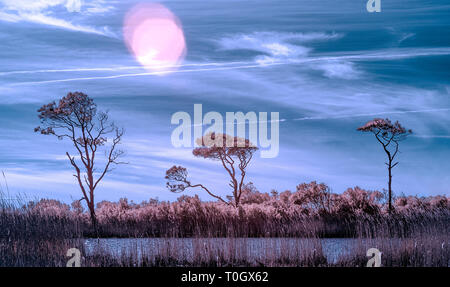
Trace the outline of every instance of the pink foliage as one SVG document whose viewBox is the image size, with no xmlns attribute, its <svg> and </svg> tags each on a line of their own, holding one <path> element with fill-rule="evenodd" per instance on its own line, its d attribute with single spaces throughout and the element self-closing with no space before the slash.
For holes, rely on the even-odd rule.
<svg viewBox="0 0 450 287">
<path fill-rule="evenodd" d="M 244 185 L 241 205 L 237 208 L 219 201 L 201 201 L 198 196 L 180 196 L 176 202 L 161 202 L 156 200 L 144 201 L 138 204 L 130 202 L 126 198 L 122 198 L 118 202 L 102 201 L 98 203 L 95 211 L 100 223 L 106 224 L 113 222 L 185 222 L 182 224 L 188 225 L 202 218 L 208 222 L 219 222 L 225 218 L 238 222 L 244 219 L 251 222 L 272 219 L 290 219 L 302 217 L 318 216 L 327 214 L 335 217 L 348 216 L 374 216 L 387 212 L 382 192 L 365 190 L 358 187 L 350 188 L 341 194 L 332 193 L 326 184 L 313 182 L 298 185 L 296 192 L 286 191 L 279 193 L 275 192 L 271 194 L 259 192 L 253 184 L 249 183 Z M 450 210 L 450 197 L 442 196 L 419 197 L 413 196 L 396 197 L 394 204 L 396 212 L 405 214 L 444 210 Z M 64 217 L 77 217 L 87 221 L 89 217 L 78 200 L 72 203 L 72 208 L 68 205 L 55 200 L 43 199 L 36 203 L 29 203 L 25 208 L 32 212 L 42 215 Z"/>
<path fill-rule="evenodd" d="M 387 133 L 394 134 L 401 134 L 412 133 L 412 131 L 410 130 L 406 130 L 397 120 L 394 124 L 388 119 L 375 118 L 364 125 L 358 128 L 359 131 L 368 132 L 368 131 L 373 132 L 381 131 L 382 133 L 389 134 Z"/>
<path fill-rule="evenodd" d="M 291 203 L 301 206 L 309 214 L 312 212 L 325 213 L 329 213 L 331 209 L 331 193 L 329 187 L 323 183 L 318 184 L 314 181 L 310 183 L 304 183 L 297 186 L 297 190 L 289 199 Z"/>
<path fill-rule="evenodd" d="M 383 197 L 382 193 L 378 191 L 367 191 L 358 187 L 347 189 L 340 197 L 338 212 L 343 213 L 348 213 L 358 215 L 365 214 L 374 215 L 380 212 L 381 208 L 381 201 Z"/>
<path fill-rule="evenodd" d="M 260 193 L 253 184 L 252 182 L 245 184 L 243 187 L 241 198 L 241 203 L 244 204 L 250 204 L 254 203 L 259 204 L 270 201 L 271 197 L 269 194 L 265 193 Z"/>
<path fill-rule="evenodd" d="M 48 216 L 64 217 L 68 217 L 72 215 L 71 214 L 70 206 L 59 201 L 50 199 L 41 199 L 41 200 L 35 203 L 34 202 L 30 202 L 26 207 L 31 213 L 36 214 Z"/>
</svg>

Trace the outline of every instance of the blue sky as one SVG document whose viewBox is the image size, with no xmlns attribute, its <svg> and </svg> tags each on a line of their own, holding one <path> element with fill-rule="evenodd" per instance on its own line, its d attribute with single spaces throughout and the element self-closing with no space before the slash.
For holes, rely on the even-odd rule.
<svg viewBox="0 0 450 287">
<path fill-rule="evenodd" d="M 372 136 L 356 132 L 356 128 L 374 117 L 387 117 L 399 121 L 415 133 L 401 145 L 400 165 L 394 169 L 394 193 L 427 195 L 448 194 L 450 159 L 450 39 L 447 34 L 450 26 L 450 5 L 444 1 L 382 1 L 382 13 L 367 13 L 364 1 L 342 0 L 214 1 L 160 1 L 181 20 L 187 44 L 186 58 L 177 71 L 166 75 L 140 75 L 147 72 L 127 50 L 122 37 L 123 16 L 137 1 L 83 1 L 80 12 L 70 12 L 71 0 L 40 0 L 36 1 L 0 0 L 0 170 L 5 172 L 11 193 L 22 193 L 31 198 L 49 197 L 67 201 L 80 197 L 70 165 L 64 155 L 71 145 L 33 133 L 33 128 L 39 124 L 36 110 L 42 105 L 62 97 L 69 91 L 81 91 L 91 96 L 102 109 L 109 110 L 113 119 L 127 130 L 123 145 L 129 164 L 118 168 L 104 180 L 97 193 L 97 200 L 125 197 L 138 201 L 153 198 L 172 200 L 178 197 L 165 189 L 164 171 L 175 163 L 188 168 L 193 182 L 201 182 L 223 196 L 228 192 L 227 178 L 217 162 L 194 158 L 190 149 L 171 147 L 170 136 L 175 126 L 170 124 L 171 115 L 179 110 L 193 113 L 193 104 L 202 103 L 204 112 L 280 112 L 280 152 L 278 157 L 266 159 L 256 156 L 249 168 L 248 179 L 261 191 L 294 189 L 297 184 L 314 180 L 327 183 L 336 193 L 357 185 L 363 188 L 381 190 L 386 187 L 385 155 Z M 203 199 L 210 198 L 198 191 Z"/>
</svg>

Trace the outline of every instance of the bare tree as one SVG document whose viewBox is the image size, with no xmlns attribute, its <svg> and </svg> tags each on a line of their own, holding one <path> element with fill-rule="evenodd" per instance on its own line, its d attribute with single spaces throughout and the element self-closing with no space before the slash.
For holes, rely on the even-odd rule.
<svg viewBox="0 0 450 287">
<path fill-rule="evenodd" d="M 252 144 L 249 140 L 236 137 L 232 137 L 225 134 L 220 134 L 210 133 L 201 138 L 196 141 L 199 146 L 193 150 L 193 156 L 220 161 L 230 178 L 229 184 L 232 189 L 232 203 L 235 207 L 239 206 L 240 200 L 243 190 L 247 167 L 258 148 Z M 191 184 L 187 177 L 187 171 L 184 167 L 178 166 L 174 166 L 166 172 L 167 186 L 170 191 L 175 192 L 181 192 L 190 187 L 201 187 L 210 195 L 222 202 L 229 203 L 219 196 L 214 194 L 204 186 L 200 184 Z"/>
<path fill-rule="evenodd" d="M 117 149 L 124 133 L 123 129 L 116 127 L 114 123 L 110 121 L 107 112 L 97 111 L 97 107 L 93 100 L 87 95 L 80 92 L 68 93 L 68 94 L 60 100 L 58 104 L 54 102 L 42 106 L 38 111 L 40 120 L 42 126 L 35 128 L 35 132 L 39 132 L 44 135 L 52 135 L 57 136 L 59 140 L 69 139 L 75 148 L 76 157 L 66 152 L 68 158 L 76 173 L 74 175 L 82 192 L 82 197 L 79 201 L 85 200 L 90 212 L 91 221 L 94 227 L 97 228 L 97 222 L 95 212 L 94 192 L 100 182 L 108 172 L 112 171 L 112 165 L 123 163 L 117 160 L 123 155 L 123 151 Z M 97 155 L 101 149 L 104 150 L 106 160 L 103 166 L 98 171 L 96 167 Z M 112 136 L 110 140 L 107 139 L 108 134 Z M 106 145 L 110 142 L 109 146 Z"/>
<path fill-rule="evenodd" d="M 399 162 L 395 162 L 395 158 L 399 151 L 399 142 L 403 140 L 412 133 L 412 130 L 406 130 L 397 120 L 394 124 L 388 119 L 375 118 L 375 119 L 368 122 L 363 126 L 360 127 L 356 130 L 364 132 L 370 132 L 374 134 L 377 140 L 382 146 L 384 150 L 388 157 L 388 162 L 385 163 L 388 167 L 388 209 L 390 213 L 392 210 L 392 169 L 397 166 Z"/>
</svg>

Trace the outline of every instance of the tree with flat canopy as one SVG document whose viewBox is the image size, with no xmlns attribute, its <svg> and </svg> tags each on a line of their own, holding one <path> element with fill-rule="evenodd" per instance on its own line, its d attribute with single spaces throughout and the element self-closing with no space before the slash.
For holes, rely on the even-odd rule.
<svg viewBox="0 0 450 287">
<path fill-rule="evenodd" d="M 69 152 L 65 152 L 70 163 L 75 170 L 74 176 L 77 181 L 82 193 L 82 197 L 79 201 L 85 200 L 90 213 L 91 222 L 97 231 L 97 221 L 95 213 L 95 198 L 94 193 L 98 185 L 105 175 L 113 169 L 113 165 L 121 164 L 119 158 L 125 153 L 117 148 L 121 142 L 124 132 L 123 128 L 119 128 L 110 120 L 107 112 L 98 111 L 97 107 L 92 98 L 85 94 L 80 92 L 70 92 L 57 103 L 53 102 L 42 106 L 38 111 L 38 116 L 42 125 L 35 128 L 35 132 L 39 132 L 44 135 L 55 135 L 59 140 L 68 139 L 74 147 L 76 156 L 72 156 Z M 105 159 L 101 168 L 97 169 L 98 159 L 98 154 L 103 150 Z"/>
<path fill-rule="evenodd" d="M 187 169 L 181 166 L 174 166 L 166 171 L 167 187 L 171 192 L 179 193 L 184 191 L 185 189 L 199 187 L 206 191 L 209 195 L 222 202 L 228 204 L 238 207 L 245 186 L 244 181 L 246 174 L 246 170 L 254 154 L 259 149 L 247 139 L 232 136 L 224 134 L 210 133 L 196 140 L 198 147 L 193 150 L 193 155 L 197 157 L 218 161 L 226 171 L 230 179 L 229 185 L 232 189 L 232 196 L 228 196 L 228 201 L 212 192 L 202 184 L 193 184 L 187 179 L 188 175 Z"/>
<path fill-rule="evenodd" d="M 357 129 L 358 131 L 367 132 L 371 132 L 382 146 L 389 160 L 385 163 L 388 168 L 388 211 L 391 212 L 392 210 L 392 169 L 400 162 L 396 162 L 395 159 L 399 152 L 399 143 L 412 133 L 412 130 L 404 128 L 397 120 L 394 124 L 388 119 L 375 118 Z"/>
</svg>

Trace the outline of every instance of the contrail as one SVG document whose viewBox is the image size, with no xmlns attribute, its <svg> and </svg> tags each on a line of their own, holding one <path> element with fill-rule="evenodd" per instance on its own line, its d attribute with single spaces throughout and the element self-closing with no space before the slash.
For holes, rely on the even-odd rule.
<svg viewBox="0 0 450 287">
<path fill-rule="evenodd" d="M 418 57 L 431 56 L 450 55 L 450 48 L 429 48 L 427 49 L 415 49 L 381 50 L 375 53 L 347 55 L 328 56 L 318 57 L 312 60 L 328 61 L 349 60 L 361 61 L 374 59 L 379 60 L 391 60 Z"/>
<path fill-rule="evenodd" d="M 107 71 L 111 71 L 134 70 L 141 70 L 146 69 L 141 65 L 134 66 L 129 66 L 107 67 L 85 68 L 61 69 L 52 69 L 32 70 L 12 71 L 4 72 L 0 72 L 0 76 L 6 75 L 23 74 L 48 73 L 71 72 L 84 72 Z M 238 61 L 234 62 L 225 62 L 219 63 L 221 62 L 209 63 L 196 63 L 173 65 L 167 65 L 155 66 L 156 69 L 167 68 L 175 68 L 195 66 L 197 67 L 210 66 L 222 66 L 244 64 L 248 64 L 255 63 L 252 61 Z"/>
<path fill-rule="evenodd" d="M 293 119 L 295 121 L 317 120 L 328 120 L 333 119 L 352 118 L 356 117 L 373 116 L 383 115 L 396 114 L 418 113 L 435 112 L 439 112 L 450 111 L 450 108 L 441 108 L 439 109 L 427 109 L 419 110 L 397 111 L 392 111 L 373 113 L 364 113 L 356 114 L 338 115 L 334 116 L 318 117 L 305 117 Z"/>
<path fill-rule="evenodd" d="M 0 76 L 19 74 L 28 74 L 45 73 L 49 73 L 70 72 L 80 72 L 101 71 L 114 71 L 127 70 L 140 69 L 143 67 L 141 66 L 123 66 L 121 67 L 115 67 L 93 68 L 85 68 L 63 69 L 55 69 L 33 70 L 14 71 L 4 72 L 0 72 Z"/>
<path fill-rule="evenodd" d="M 113 79 L 131 77 L 147 76 L 152 75 L 162 75 L 176 73 L 202 72 L 207 71 L 218 71 L 238 69 L 243 69 L 256 68 L 268 66 L 281 65 L 287 63 L 279 62 L 270 63 L 261 65 L 262 64 L 256 64 L 240 66 L 224 67 L 204 69 L 194 69 L 178 70 L 160 71 L 141 73 L 127 74 L 115 75 L 111 76 L 89 77 L 75 78 L 55 80 L 36 81 L 28 82 L 23 82 L 10 84 L 10 86 L 16 86 L 38 84 L 66 82 L 92 80 Z"/>
<path fill-rule="evenodd" d="M 186 73 L 193 72 L 216 71 L 255 68 L 261 68 L 278 65 L 301 64 L 314 62 L 351 60 L 355 61 L 359 61 L 379 59 L 390 60 L 415 57 L 427 56 L 446 55 L 450 55 L 450 49 L 446 48 L 434 48 L 430 49 L 401 50 L 394 53 L 390 50 L 369 54 L 344 55 L 336 56 L 321 56 L 298 59 L 291 59 L 275 60 L 266 62 L 252 61 L 225 62 L 221 63 L 187 64 L 172 66 L 160 66 L 155 68 L 171 68 L 194 67 L 202 67 L 215 66 L 218 68 L 200 69 L 170 70 L 139 73 L 132 73 L 108 76 L 86 77 L 51 80 L 23 82 L 10 84 L 12 86 L 40 84 L 66 82 L 76 81 L 95 80 L 113 79 L 129 77 L 136 77 L 168 74 L 173 73 Z M 132 66 L 130 67 L 104 68 L 87 68 L 73 69 L 51 70 L 20 71 L 0 72 L 0 75 L 34 73 L 57 72 L 103 71 L 118 71 L 123 70 L 144 68 L 139 66 Z"/>
</svg>

